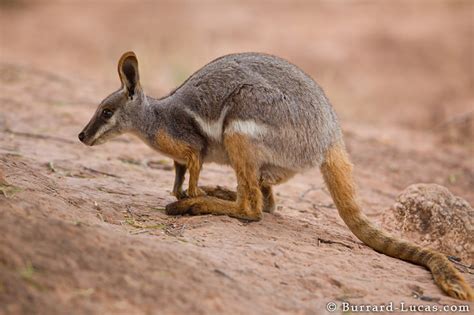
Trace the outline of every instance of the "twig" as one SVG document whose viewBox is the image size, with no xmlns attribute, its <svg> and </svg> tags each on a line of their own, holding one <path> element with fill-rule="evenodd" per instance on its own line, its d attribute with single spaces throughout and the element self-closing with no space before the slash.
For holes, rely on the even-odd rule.
<svg viewBox="0 0 474 315">
<path fill-rule="evenodd" d="M 474 274 L 474 271 L 470 271 L 473 270 L 474 270 L 474 267 L 466 265 L 462 263 L 461 264 L 461 259 L 458 257 L 452 256 L 448 256 L 448 260 L 449 260 L 454 264 L 455 264 L 458 269 L 463 272 L 465 272 L 469 274 Z"/>
<path fill-rule="evenodd" d="M 110 190 L 104 187 L 98 187 L 97 189 L 100 191 L 112 194 L 122 195 L 127 196 L 134 196 L 137 194 L 126 193 L 118 191 L 112 190 Z"/>
<path fill-rule="evenodd" d="M 109 173 L 98 170 L 83 166 L 83 169 L 91 172 L 94 173 L 103 175 L 116 178 L 120 178 L 121 177 L 110 173 Z"/>
<path fill-rule="evenodd" d="M 318 237 L 318 247 L 320 243 L 327 244 L 337 244 L 341 245 L 350 249 L 353 249 L 353 247 L 344 243 L 336 241 L 329 240 L 323 239 Z"/>
<path fill-rule="evenodd" d="M 420 300 L 430 302 L 439 302 L 440 300 L 440 298 L 436 298 L 428 296 L 426 296 L 420 293 L 416 292 L 412 292 L 413 297 Z"/>
<path fill-rule="evenodd" d="M 311 185 L 310 188 L 307 189 L 300 194 L 299 200 L 301 201 L 306 195 L 307 194 L 312 191 L 319 189 L 320 188 L 316 188 L 314 185 Z"/>
<path fill-rule="evenodd" d="M 226 273 L 221 270 L 216 268 L 215 270 L 214 268 L 214 272 L 218 274 L 231 280 L 235 280 L 230 276 L 226 274 Z"/>
<path fill-rule="evenodd" d="M 141 234 L 149 232 L 149 230 L 145 229 L 141 230 L 131 231 L 130 234 L 134 235 Z"/>
<path fill-rule="evenodd" d="M 332 203 L 325 204 L 321 203 L 317 204 L 313 203 L 312 205 L 313 209 L 318 210 L 318 207 L 320 207 L 332 209 L 336 209 L 335 205 Z"/>
</svg>

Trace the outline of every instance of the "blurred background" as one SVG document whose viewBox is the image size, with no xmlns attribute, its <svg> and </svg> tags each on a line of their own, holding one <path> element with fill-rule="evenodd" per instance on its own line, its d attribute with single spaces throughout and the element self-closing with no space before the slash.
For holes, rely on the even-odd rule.
<svg viewBox="0 0 474 315">
<path fill-rule="evenodd" d="M 157 96 L 164 94 L 206 63 L 224 54 L 247 51 L 265 52 L 286 58 L 306 71 L 323 87 L 343 121 L 354 123 L 367 123 L 375 127 L 397 126 L 411 129 L 436 130 L 451 128 L 443 137 L 450 141 L 465 142 L 473 135 L 472 115 L 474 94 L 473 83 L 473 1 L 252 1 L 140 1 L 84 0 L 54 1 L 0 0 L 0 60 L 54 73 L 60 76 L 80 78 L 91 85 L 104 87 L 104 95 L 119 85 L 116 73 L 116 63 L 121 54 L 128 50 L 136 51 L 140 62 L 142 82 L 149 94 Z"/>
</svg>

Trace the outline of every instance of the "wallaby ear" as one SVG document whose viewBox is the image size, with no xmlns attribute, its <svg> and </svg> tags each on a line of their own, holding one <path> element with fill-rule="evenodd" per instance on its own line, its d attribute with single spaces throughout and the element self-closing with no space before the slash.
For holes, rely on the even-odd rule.
<svg viewBox="0 0 474 315">
<path fill-rule="evenodd" d="M 131 99 L 135 93 L 140 86 L 139 81 L 138 61 L 136 56 L 134 52 L 130 51 L 123 54 L 119 61 L 118 66 L 118 71 L 122 84 L 122 86 L 126 88 L 129 96 Z"/>
</svg>

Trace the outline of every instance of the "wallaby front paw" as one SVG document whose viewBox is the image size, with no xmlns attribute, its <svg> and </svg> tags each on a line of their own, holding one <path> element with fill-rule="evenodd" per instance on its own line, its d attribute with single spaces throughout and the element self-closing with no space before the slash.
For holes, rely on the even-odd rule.
<svg viewBox="0 0 474 315">
<path fill-rule="evenodd" d="M 175 196 L 178 200 L 183 200 L 181 199 L 187 198 L 187 195 L 185 191 L 179 190 L 181 191 L 172 191 L 171 195 Z"/>
</svg>

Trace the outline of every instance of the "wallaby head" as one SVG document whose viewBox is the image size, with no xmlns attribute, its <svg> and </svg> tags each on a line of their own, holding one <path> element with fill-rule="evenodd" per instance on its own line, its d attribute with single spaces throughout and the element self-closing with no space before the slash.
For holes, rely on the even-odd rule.
<svg viewBox="0 0 474 315">
<path fill-rule="evenodd" d="M 121 57 L 118 64 L 118 72 L 122 85 L 120 89 L 112 93 L 101 102 L 93 116 L 89 122 L 78 136 L 79 140 L 89 146 L 101 144 L 112 138 L 129 131 L 133 128 L 132 123 L 132 119 L 145 103 L 146 98 L 140 85 L 139 79 L 138 62 L 136 55 L 132 52 L 126 52 Z"/>
</svg>

